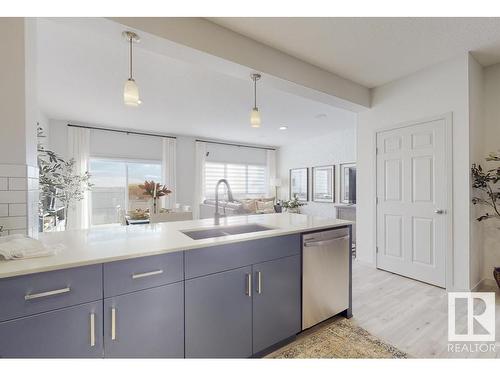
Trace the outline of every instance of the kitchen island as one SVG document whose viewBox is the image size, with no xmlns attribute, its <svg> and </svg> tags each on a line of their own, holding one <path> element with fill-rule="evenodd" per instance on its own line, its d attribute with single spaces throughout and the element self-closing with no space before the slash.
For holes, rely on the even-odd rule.
<svg viewBox="0 0 500 375">
<path fill-rule="evenodd" d="M 47 245 L 63 244 L 65 248 L 52 257 L 0 262 L 0 357 L 170 357 L 179 358 L 260 356 L 271 348 L 293 338 L 301 329 L 302 280 L 301 275 L 302 234 L 336 228 L 350 228 L 351 222 L 296 214 L 267 214 L 222 218 L 219 227 L 210 219 L 43 234 L 39 238 Z M 224 231 L 215 237 L 192 239 L 192 233 L 210 233 Z M 232 234 L 237 227 L 252 230 L 247 233 Z M 350 298 L 343 314 L 350 316 Z"/>
</svg>

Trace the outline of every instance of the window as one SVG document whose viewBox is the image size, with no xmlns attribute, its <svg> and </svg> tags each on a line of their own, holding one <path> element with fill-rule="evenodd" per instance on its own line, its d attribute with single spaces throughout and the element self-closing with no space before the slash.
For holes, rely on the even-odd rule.
<svg viewBox="0 0 500 375">
<path fill-rule="evenodd" d="M 254 197 L 258 197 L 267 194 L 267 178 L 266 167 L 262 165 L 236 164 L 216 162 L 205 162 L 205 197 L 212 198 L 215 196 L 215 189 L 216 183 L 221 179 L 225 177 L 228 181 L 235 198 Z M 226 191 L 221 188 L 221 193 Z"/>
<path fill-rule="evenodd" d="M 149 207 L 149 199 L 138 186 L 147 180 L 161 181 L 161 163 L 156 161 L 140 161 L 124 160 L 102 159 L 91 158 L 90 165 L 91 183 L 94 184 L 91 193 L 91 224 L 95 225 L 115 223 L 119 223 L 118 209 L 133 210 L 137 208 L 145 209 Z"/>
</svg>

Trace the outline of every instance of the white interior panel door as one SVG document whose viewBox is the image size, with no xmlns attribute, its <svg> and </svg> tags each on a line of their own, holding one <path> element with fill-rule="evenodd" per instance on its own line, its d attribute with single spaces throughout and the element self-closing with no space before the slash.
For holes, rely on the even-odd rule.
<svg viewBox="0 0 500 375">
<path fill-rule="evenodd" d="M 392 272 L 439 286 L 445 287 L 445 274 L 446 240 L 448 228 L 447 219 L 447 204 L 446 133 L 446 123 L 444 118 L 419 124 L 378 133 L 377 138 L 377 267 Z"/>
</svg>

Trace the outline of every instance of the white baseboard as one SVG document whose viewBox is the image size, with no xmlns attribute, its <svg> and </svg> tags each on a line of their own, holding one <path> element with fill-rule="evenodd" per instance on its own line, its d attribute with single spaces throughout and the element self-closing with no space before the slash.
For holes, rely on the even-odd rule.
<svg viewBox="0 0 500 375">
<path fill-rule="evenodd" d="M 492 279 L 485 278 L 478 282 L 472 289 L 473 292 L 484 291 L 496 291 L 498 288 L 496 281 Z"/>
</svg>

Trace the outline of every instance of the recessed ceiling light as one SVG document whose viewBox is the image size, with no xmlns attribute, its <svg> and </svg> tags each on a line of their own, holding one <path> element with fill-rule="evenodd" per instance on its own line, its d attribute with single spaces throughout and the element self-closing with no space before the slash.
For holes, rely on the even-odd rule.
<svg viewBox="0 0 500 375">
<path fill-rule="evenodd" d="M 289 128 L 286 126 L 281 126 L 280 125 L 279 130 L 286 130 Z"/>
</svg>

